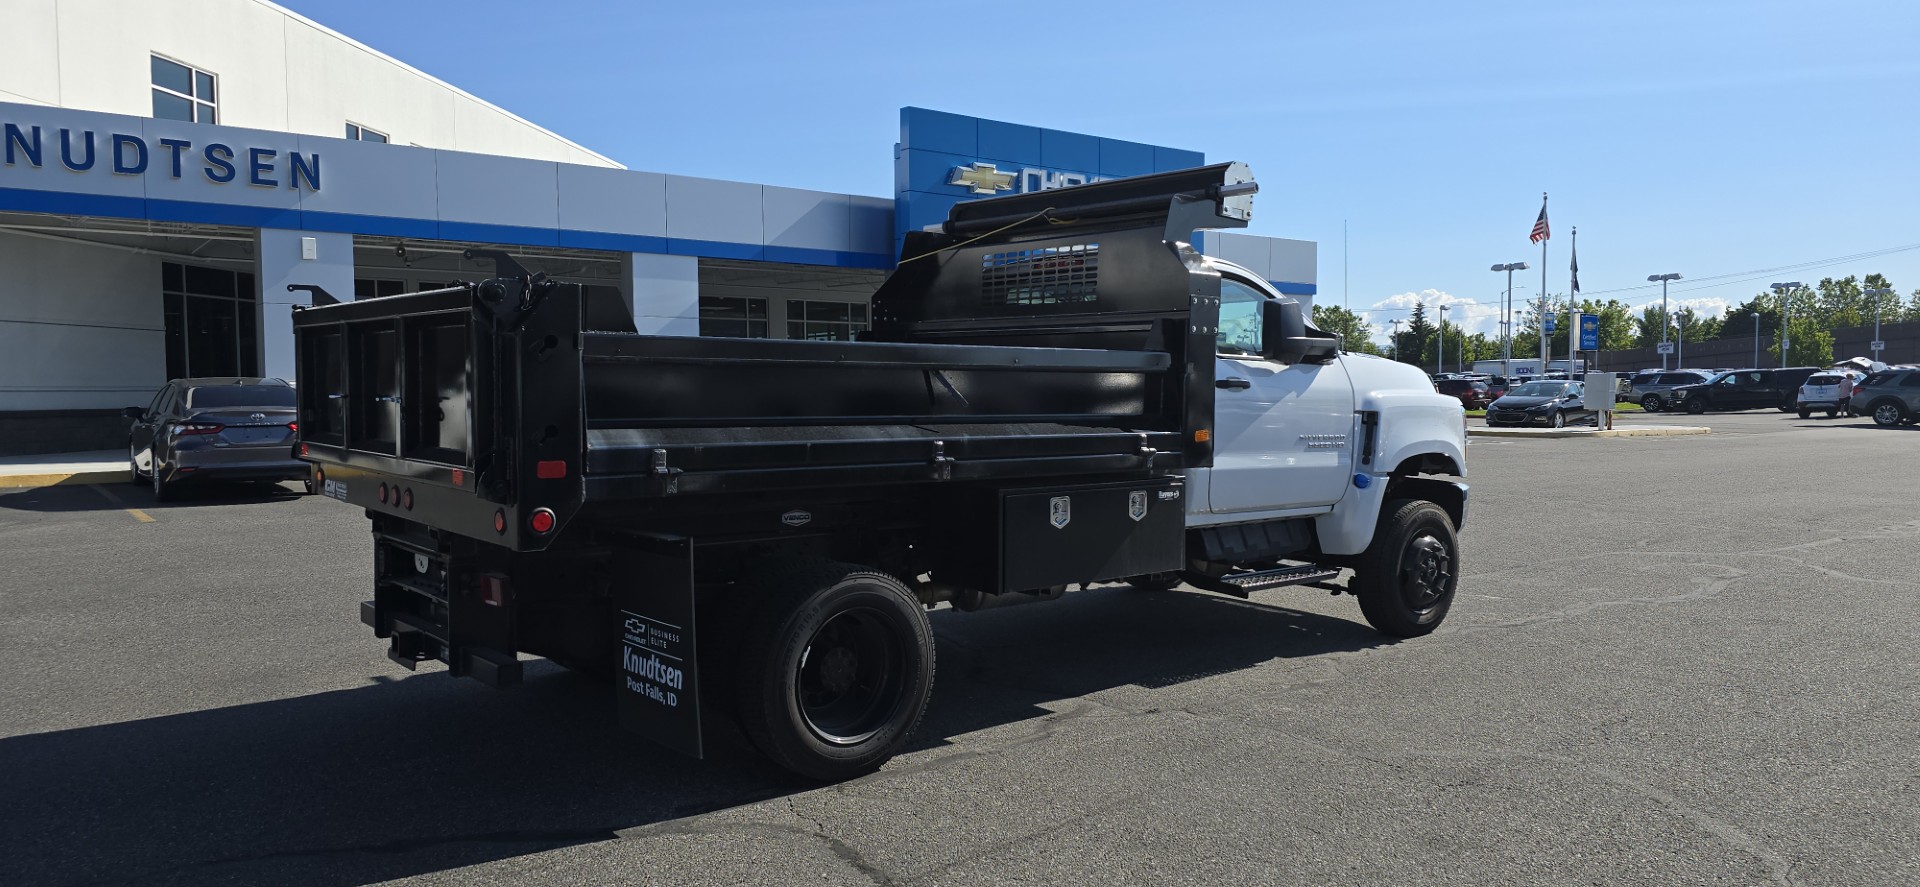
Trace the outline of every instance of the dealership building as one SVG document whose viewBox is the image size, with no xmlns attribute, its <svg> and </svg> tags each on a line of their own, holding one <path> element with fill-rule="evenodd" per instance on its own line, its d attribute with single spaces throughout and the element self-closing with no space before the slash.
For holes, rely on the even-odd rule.
<svg viewBox="0 0 1920 887">
<path fill-rule="evenodd" d="M 1200 165 L 1202 153 L 915 108 L 901 108 L 892 196 L 871 196 L 633 170 L 289 10 L 261 0 L 26 0 L 9 4 L 9 48 L 0 60 L 0 455 L 116 447 L 125 443 L 124 406 L 144 404 L 168 377 L 235 375 L 293 376 L 291 310 L 310 299 L 288 285 L 316 285 L 340 300 L 380 297 L 484 277 L 490 267 L 461 257 L 469 247 L 506 249 L 535 271 L 616 292 L 631 307 L 640 333 L 845 340 L 866 327 L 868 299 L 895 263 L 903 232 L 939 223 L 956 201 Z M 1202 251 L 1238 262 L 1304 300 L 1315 292 L 1316 245 L 1305 241 L 1208 232 Z M 889 146 L 875 145 L 872 162 L 887 163 Z"/>
</svg>

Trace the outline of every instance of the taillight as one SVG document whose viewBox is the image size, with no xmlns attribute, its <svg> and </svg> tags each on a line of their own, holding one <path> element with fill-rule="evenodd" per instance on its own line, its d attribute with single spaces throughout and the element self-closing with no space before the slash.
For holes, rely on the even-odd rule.
<svg viewBox="0 0 1920 887">
<path fill-rule="evenodd" d="M 297 421 L 288 423 L 287 427 L 291 431 L 298 432 L 298 425 Z"/>
<path fill-rule="evenodd" d="M 223 430 L 223 425 L 210 423 L 184 423 L 173 426 L 175 435 L 201 435 L 216 434 Z"/>
<path fill-rule="evenodd" d="M 1851 390 L 1850 396 L 1860 394 L 1864 389 L 1864 384 L 1855 384 Z"/>
<path fill-rule="evenodd" d="M 556 522 L 555 514 L 549 508 L 536 508 L 529 519 L 529 526 L 535 533 L 543 535 L 552 531 Z"/>
</svg>

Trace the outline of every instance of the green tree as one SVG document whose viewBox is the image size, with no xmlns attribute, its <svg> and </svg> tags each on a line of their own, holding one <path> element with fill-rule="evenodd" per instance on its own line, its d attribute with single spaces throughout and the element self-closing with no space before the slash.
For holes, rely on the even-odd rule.
<svg viewBox="0 0 1920 887">
<path fill-rule="evenodd" d="M 1424 302 L 1417 302 L 1403 332 L 1399 334 L 1395 344 L 1395 358 L 1400 361 L 1423 366 L 1429 364 L 1435 328 L 1427 316 Z"/>
<path fill-rule="evenodd" d="M 1786 328 L 1789 338 L 1786 362 L 1782 365 L 1826 367 L 1833 362 L 1834 341 L 1830 331 L 1825 328 L 1817 317 L 1809 313 L 1802 316 L 1788 315 Z M 1775 361 L 1780 361 L 1781 347 L 1777 339 L 1769 349 L 1769 355 Z"/>
<path fill-rule="evenodd" d="M 1755 323 L 1758 318 L 1758 336 L 1768 340 L 1777 339 L 1780 317 L 1777 298 L 1771 293 L 1761 293 L 1739 306 L 1730 307 L 1722 320 L 1722 334 L 1726 336 L 1738 336 L 1749 337 L 1755 335 Z"/>
<path fill-rule="evenodd" d="M 1343 307 L 1332 305 L 1313 305 L 1311 312 L 1313 325 L 1321 330 L 1341 338 L 1345 351 L 1378 354 L 1379 350 L 1373 339 L 1375 332 L 1367 321 L 1359 314 Z"/>
<path fill-rule="evenodd" d="M 1656 346 L 1663 341 L 1671 341 L 1672 337 L 1670 333 L 1663 335 L 1664 324 L 1662 307 L 1656 303 L 1647 306 L 1636 316 L 1631 319 L 1635 329 L 1634 347 L 1645 348 Z"/>
</svg>

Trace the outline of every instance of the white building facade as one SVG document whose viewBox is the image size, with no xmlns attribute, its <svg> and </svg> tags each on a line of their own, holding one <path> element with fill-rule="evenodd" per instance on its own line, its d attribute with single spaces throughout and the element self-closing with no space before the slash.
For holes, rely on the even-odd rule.
<svg viewBox="0 0 1920 887">
<path fill-rule="evenodd" d="M 168 377 L 235 375 L 293 376 L 290 313 L 309 298 L 287 286 L 319 286 L 339 299 L 380 297 L 484 276 L 489 266 L 461 258 L 468 247 L 504 248 L 536 271 L 621 293 L 644 333 L 844 339 L 867 327 L 867 300 L 896 259 L 898 233 L 980 193 L 979 181 L 962 170 L 1008 169 L 1011 189 L 1179 168 L 1203 161 L 1197 153 L 911 108 L 902 109 L 894 196 L 872 197 L 632 170 L 264 0 L 28 0 L 8 5 L 15 32 L 0 59 L 0 454 L 111 447 L 125 442 L 120 407 L 145 403 Z M 1313 243 L 1241 235 L 1210 235 L 1204 248 L 1263 273 L 1284 291 L 1310 297 L 1315 279 Z"/>
</svg>

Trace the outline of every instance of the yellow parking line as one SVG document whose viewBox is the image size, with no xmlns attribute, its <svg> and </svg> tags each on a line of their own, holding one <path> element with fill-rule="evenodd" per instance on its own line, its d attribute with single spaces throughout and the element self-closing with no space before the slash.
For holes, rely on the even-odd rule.
<svg viewBox="0 0 1920 887">
<path fill-rule="evenodd" d="M 124 510 L 140 522 L 154 522 L 154 518 L 141 509 L 126 507 L 124 502 L 115 494 L 102 485 L 91 486 L 104 497 L 114 504 L 122 506 Z"/>
</svg>

